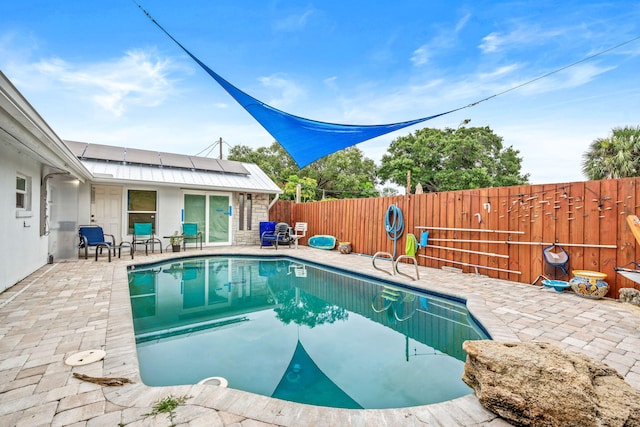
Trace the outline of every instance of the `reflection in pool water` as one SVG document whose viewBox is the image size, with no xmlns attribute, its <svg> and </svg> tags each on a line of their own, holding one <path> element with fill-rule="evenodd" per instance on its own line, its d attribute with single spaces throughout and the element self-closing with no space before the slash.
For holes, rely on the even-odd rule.
<svg viewBox="0 0 640 427">
<path fill-rule="evenodd" d="M 232 388 L 303 403 L 344 408 L 388 408 L 421 405 L 449 400 L 472 392 L 461 380 L 465 356 L 461 347 L 463 340 L 488 338 L 471 317 L 463 303 L 351 274 L 283 258 L 229 257 L 210 256 L 175 260 L 162 264 L 135 267 L 128 272 L 140 371 L 144 383 L 153 386 L 192 384 L 211 376 L 225 377 Z"/>
</svg>

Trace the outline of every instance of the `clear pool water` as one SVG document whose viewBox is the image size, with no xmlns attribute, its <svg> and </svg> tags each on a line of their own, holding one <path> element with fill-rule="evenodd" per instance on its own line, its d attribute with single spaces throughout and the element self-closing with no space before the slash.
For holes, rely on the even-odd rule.
<svg viewBox="0 0 640 427">
<path fill-rule="evenodd" d="M 128 273 L 140 371 L 143 382 L 151 386 L 194 384 L 208 377 L 224 377 L 229 387 L 292 401 L 323 406 L 350 408 L 396 408 L 436 403 L 465 395 L 472 391 L 461 381 L 465 356 L 461 347 L 463 340 L 488 338 L 484 331 L 470 316 L 463 302 L 332 269 L 287 258 L 227 256 L 213 256 L 173 260 L 166 263 L 134 267 Z"/>
</svg>

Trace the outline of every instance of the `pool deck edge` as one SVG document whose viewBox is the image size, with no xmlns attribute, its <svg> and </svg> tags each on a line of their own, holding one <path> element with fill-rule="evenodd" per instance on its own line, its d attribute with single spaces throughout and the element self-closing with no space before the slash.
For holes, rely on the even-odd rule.
<svg viewBox="0 0 640 427">
<path fill-rule="evenodd" d="M 129 298 L 126 265 L 171 259 L 173 254 L 138 255 L 134 261 L 122 259 L 107 263 L 106 259 L 66 262 L 44 267 L 0 296 L 0 411 L 0 425 L 11 425 L 167 425 L 166 416 L 146 417 L 155 402 L 167 395 L 192 397 L 176 410 L 176 425 L 266 425 L 289 426 L 324 425 L 410 425 L 509 426 L 506 422 L 483 408 L 473 394 L 438 404 L 396 409 L 352 410 L 318 407 L 279 400 L 237 390 L 204 385 L 165 387 L 148 387 L 140 381 Z M 409 286 L 466 299 L 471 314 L 482 323 L 495 341 L 541 341 L 553 343 L 562 348 L 587 354 L 616 368 L 633 387 L 640 390 L 640 315 L 635 307 L 609 300 L 588 300 L 569 293 L 559 293 L 534 286 L 448 271 L 420 268 L 421 280 L 416 282 L 401 276 L 389 276 L 372 268 L 370 258 L 302 247 L 298 249 L 279 248 L 276 255 L 291 256 L 397 282 Z M 75 352 L 102 347 L 107 353 L 103 362 L 73 368 L 64 364 L 64 359 Z M 275 255 L 275 249 L 251 247 L 219 247 L 187 251 L 188 255 L 214 254 Z M 80 381 L 73 377 L 73 372 L 105 377 L 127 377 L 135 383 L 119 387 L 105 387 Z"/>
</svg>

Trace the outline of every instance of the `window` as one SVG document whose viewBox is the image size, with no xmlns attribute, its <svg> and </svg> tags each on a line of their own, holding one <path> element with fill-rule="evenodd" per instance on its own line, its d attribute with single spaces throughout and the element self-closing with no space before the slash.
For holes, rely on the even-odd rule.
<svg viewBox="0 0 640 427">
<path fill-rule="evenodd" d="M 134 223 L 151 223 L 153 232 L 156 232 L 157 195 L 157 191 L 145 190 L 128 190 L 127 215 L 128 213 L 128 234 L 133 234 Z"/>
<path fill-rule="evenodd" d="M 31 212 L 31 178 L 21 174 L 16 174 L 16 202 L 17 216 L 30 216 Z"/>
<path fill-rule="evenodd" d="M 16 180 L 16 208 L 21 209 L 25 209 L 26 207 L 27 190 L 26 187 L 26 178 L 17 175 Z"/>
<path fill-rule="evenodd" d="M 239 193 L 238 197 L 239 225 L 239 230 L 251 230 L 252 212 L 252 195 L 247 193 Z"/>
</svg>

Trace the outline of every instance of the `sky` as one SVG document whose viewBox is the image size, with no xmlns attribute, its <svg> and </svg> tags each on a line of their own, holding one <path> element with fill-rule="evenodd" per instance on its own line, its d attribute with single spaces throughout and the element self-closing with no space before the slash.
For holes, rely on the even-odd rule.
<svg viewBox="0 0 640 427">
<path fill-rule="evenodd" d="M 522 170 L 533 184 L 586 181 L 581 169 L 583 157 L 593 140 L 610 136 L 613 127 L 640 126 L 640 1 L 513 1 L 405 0 L 396 1 L 198 0 L 137 0 L 153 18 L 205 64 L 241 90 L 266 103 L 291 114 L 325 122 L 365 125 L 401 122 L 442 113 L 499 94 L 477 105 L 356 145 L 379 165 L 391 141 L 425 127 L 456 128 L 469 119 L 467 126 L 489 127 L 523 157 Z M 255 148 L 271 145 L 274 139 L 203 70 L 145 16 L 133 0 L 49 1 L 0 1 L 0 69 L 62 139 L 192 155 L 218 156 L 220 138 L 225 158 L 231 146 L 243 145 Z M 625 44 L 586 61 L 581 60 L 621 44 Z M 558 70 L 562 70 L 523 86 L 517 86 Z"/>
</svg>

